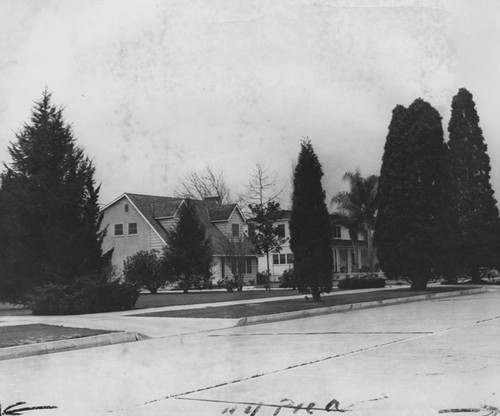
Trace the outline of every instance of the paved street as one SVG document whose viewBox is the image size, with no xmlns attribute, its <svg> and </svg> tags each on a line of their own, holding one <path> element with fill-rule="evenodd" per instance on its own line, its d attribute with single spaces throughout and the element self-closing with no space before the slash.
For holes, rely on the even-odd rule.
<svg viewBox="0 0 500 416">
<path fill-rule="evenodd" d="M 490 292 L 480 294 L 340 313 L 311 318 L 234 328 L 215 329 L 215 322 L 210 321 L 208 331 L 176 335 L 174 318 L 136 318 L 168 323 L 173 335 L 144 341 L 0 362 L 1 408 L 19 401 L 32 405 L 56 405 L 58 409 L 32 412 L 38 415 L 207 415 L 319 415 L 338 410 L 354 415 L 437 415 L 441 412 L 456 415 L 495 415 L 500 401 L 500 289 L 492 288 Z M 204 320 L 199 320 L 198 332 L 204 330 Z M 180 334 L 186 320 L 179 320 Z"/>
</svg>

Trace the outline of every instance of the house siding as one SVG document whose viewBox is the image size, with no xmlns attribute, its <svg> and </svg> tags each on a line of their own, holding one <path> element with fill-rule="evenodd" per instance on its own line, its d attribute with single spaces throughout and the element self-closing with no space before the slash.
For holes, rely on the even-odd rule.
<svg viewBox="0 0 500 416">
<path fill-rule="evenodd" d="M 160 252 L 162 251 L 165 245 L 156 232 L 152 229 L 150 229 L 150 249 L 153 250 Z"/>
<path fill-rule="evenodd" d="M 232 214 L 228 221 L 220 222 L 216 222 L 212 223 L 227 237 L 232 237 L 232 224 L 240 224 L 240 233 L 242 233 L 244 229 L 245 221 L 237 209 Z"/>
<path fill-rule="evenodd" d="M 148 251 L 152 249 L 152 235 L 151 228 L 139 213 L 126 198 L 122 198 L 103 212 L 102 229 L 107 229 L 106 235 L 103 241 L 102 248 L 104 253 L 113 248 L 112 263 L 117 274 L 121 275 L 123 268 L 123 264 L 127 257 L 132 255 L 142 250 Z M 124 236 L 114 236 L 114 224 L 123 224 Z M 128 235 L 128 223 L 137 223 L 137 235 Z M 125 211 L 125 204 L 128 204 L 128 212 Z"/>
</svg>

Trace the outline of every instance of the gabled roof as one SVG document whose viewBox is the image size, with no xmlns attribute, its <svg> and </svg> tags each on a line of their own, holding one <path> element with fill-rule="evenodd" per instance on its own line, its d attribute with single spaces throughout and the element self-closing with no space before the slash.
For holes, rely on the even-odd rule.
<svg viewBox="0 0 500 416">
<path fill-rule="evenodd" d="M 207 207 L 209 213 L 210 221 L 228 221 L 232 214 L 236 209 L 239 211 L 237 204 L 226 204 L 222 205 L 214 204 L 208 204 Z M 205 201 L 200 201 L 203 203 Z M 245 217 L 242 215 L 243 219 Z"/>
</svg>

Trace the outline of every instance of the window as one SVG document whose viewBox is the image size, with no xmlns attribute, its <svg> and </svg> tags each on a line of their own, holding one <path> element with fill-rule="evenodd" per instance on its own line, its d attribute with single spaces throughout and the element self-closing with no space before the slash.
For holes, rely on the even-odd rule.
<svg viewBox="0 0 500 416">
<path fill-rule="evenodd" d="M 341 237 L 341 227 L 339 226 L 334 226 L 332 232 L 333 234 L 333 238 L 340 239 Z"/>
<path fill-rule="evenodd" d="M 137 228 L 137 223 L 135 222 L 128 224 L 128 234 L 130 235 L 134 235 L 138 233 Z"/>
<path fill-rule="evenodd" d="M 288 254 L 286 255 L 287 259 L 287 264 L 293 264 L 293 254 Z"/>
<path fill-rule="evenodd" d="M 286 237 L 285 236 L 285 225 L 283 224 L 279 224 L 277 227 L 277 235 L 282 238 Z"/>
<path fill-rule="evenodd" d="M 279 255 L 275 254 L 273 256 L 273 264 L 279 264 Z"/>
<path fill-rule="evenodd" d="M 286 255 L 284 254 L 280 254 L 280 264 L 286 264 Z"/>
<path fill-rule="evenodd" d="M 239 225 L 240 224 L 232 224 L 232 236 L 234 237 L 238 237 L 240 236 Z"/>
<path fill-rule="evenodd" d="M 124 210 L 125 212 L 129 212 L 129 204 L 125 204 L 124 206 Z"/>
<path fill-rule="evenodd" d="M 252 258 L 247 258 L 246 261 L 246 272 L 247 274 L 251 274 L 252 272 Z"/>
<path fill-rule="evenodd" d="M 124 232 L 123 231 L 123 224 L 115 224 L 114 227 L 114 236 L 123 236 Z"/>
</svg>

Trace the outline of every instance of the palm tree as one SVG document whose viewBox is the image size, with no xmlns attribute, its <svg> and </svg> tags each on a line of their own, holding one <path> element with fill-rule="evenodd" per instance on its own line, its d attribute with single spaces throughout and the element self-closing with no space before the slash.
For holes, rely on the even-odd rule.
<svg viewBox="0 0 500 416">
<path fill-rule="evenodd" d="M 336 204 L 337 212 L 331 217 L 338 223 L 345 226 L 349 231 L 352 240 L 356 242 L 358 233 L 364 234 L 366 238 L 368 251 L 368 263 L 370 274 L 373 275 L 374 269 L 373 233 L 377 209 L 377 196 L 378 175 L 371 175 L 366 178 L 362 177 L 358 168 L 355 172 L 346 172 L 342 178 L 349 183 L 350 190 L 340 192 L 333 196 L 331 200 L 331 205 Z"/>
</svg>

